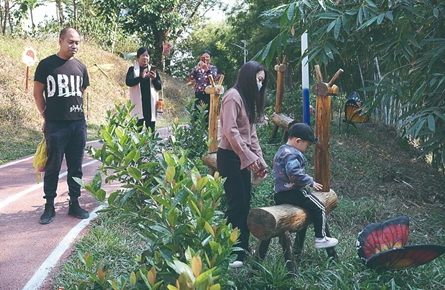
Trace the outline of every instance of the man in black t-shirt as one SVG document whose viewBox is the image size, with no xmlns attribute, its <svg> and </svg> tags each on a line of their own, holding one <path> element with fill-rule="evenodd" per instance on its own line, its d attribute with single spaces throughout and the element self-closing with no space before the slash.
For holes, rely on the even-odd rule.
<svg viewBox="0 0 445 290">
<path fill-rule="evenodd" d="M 86 66 L 74 57 L 79 48 L 80 38 L 79 34 L 74 28 L 65 28 L 60 32 L 59 43 L 59 52 L 40 61 L 36 69 L 34 80 L 34 98 L 38 109 L 44 120 L 43 130 L 45 135 L 48 159 L 46 165 L 44 179 L 44 196 L 46 200 L 45 209 L 39 220 L 41 224 L 51 223 L 55 214 L 54 201 L 57 195 L 58 179 L 64 155 L 67 166 L 67 181 L 70 197 L 68 214 L 81 219 L 89 218 L 89 213 L 80 207 L 78 200 L 81 193 L 80 185 L 74 181 L 73 177 L 82 178 L 82 165 L 87 135 L 86 124 L 83 107 L 83 98 L 86 89 L 90 84 Z"/>
</svg>

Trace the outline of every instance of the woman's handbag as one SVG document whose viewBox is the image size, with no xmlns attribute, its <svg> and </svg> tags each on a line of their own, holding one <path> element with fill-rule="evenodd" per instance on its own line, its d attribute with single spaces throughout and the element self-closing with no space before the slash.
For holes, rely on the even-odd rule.
<svg viewBox="0 0 445 290">
<path fill-rule="evenodd" d="M 42 141 L 38 143 L 35 155 L 34 156 L 33 162 L 33 166 L 36 170 L 36 176 L 37 184 L 40 183 L 41 179 L 41 173 L 45 171 L 46 164 L 47 160 L 46 141 L 44 136 L 43 135 Z"/>
</svg>

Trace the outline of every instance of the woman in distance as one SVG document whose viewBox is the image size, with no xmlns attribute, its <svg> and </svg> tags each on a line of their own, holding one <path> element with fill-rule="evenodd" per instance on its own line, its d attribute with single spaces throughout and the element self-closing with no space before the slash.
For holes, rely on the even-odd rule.
<svg viewBox="0 0 445 290">
<path fill-rule="evenodd" d="M 156 108 L 156 104 L 158 100 L 158 95 L 157 91 L 161 90 L 162 86 L 162 82 L 158 73 L 154 65 L 150 63 L 150 50 L 146 47 L 140 47 L 137 52 L 137 61 L 134 66 L 131 66 L 128 70 L 126 77 L 126 85 L 130 87 L 130 97 L 131 103 L 134 107 L 130 115 L 138 117 L 137 127 L 142 127 L 145 122 L 145 127 L 151 129 L 152 133 L 154 133 L 157 115 Z"/>
</svg>

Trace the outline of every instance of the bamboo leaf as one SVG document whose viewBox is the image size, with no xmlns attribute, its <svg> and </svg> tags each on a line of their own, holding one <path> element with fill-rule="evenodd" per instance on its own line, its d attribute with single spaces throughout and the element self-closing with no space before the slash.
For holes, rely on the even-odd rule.
<svg viewBox="0 0 445 290">
<path fill-rule="evenodd" d="M 340 18 L 338 18 L 335 22 L 334 34 L 334 38 L 337 39 L 338 39 L 338 35 L 339 36 L 342 23 Z"/>
<path fill-rule="evenodd" d="M 435 119 L 433 115 L 429 115 L 428 118 L 428 127 L 430 131 L 435 132 L 435 130 L 436 132 Z"/>
<path fill-rule="evenodd" d="M 294 2 L 295 3 L 291 3 L 288 8 L 287 13 L 287 19 L 291 22 L 292 22 L 294 18 L 295 12 L 296 3 Z"/>
<path fill-rule="evenodd" d="M 380 13 L 377 19 L 377 24 L 380 25 L 384 19 L 385 15 L 386 14 L 381 13 L 381 15 Z"/>
</svg>

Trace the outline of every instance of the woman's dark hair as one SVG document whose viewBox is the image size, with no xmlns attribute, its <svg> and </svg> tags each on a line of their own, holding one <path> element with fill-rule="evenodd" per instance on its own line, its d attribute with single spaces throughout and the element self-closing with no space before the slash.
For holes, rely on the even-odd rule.
<svg viewBox="0 0 445 290">
<path fill-rule="evenodd" d="M 137 52 L 137 58 L 145 52 L 147 51 L 148 55 L 151 56 L 151 54 L 150 50 L 146 47 L 140 47 Z"/>
<path fill-rule="evenodd" d="M 201 54 L 205 54 L 206 53 L 210 55 L 208 56 L 212 56 L 212 54 L 210 50 L 203 50 L 203 53 Z"/>
<path fill-rule="evenodd" d="M 253 123 L 257 116 L 258 120 L 264 116 L 264 110 L 266 97 L 267 75 L 267 71 L 265 67 L 261 64 L 255 61 L 249 61 L 241 67 L 238 76 L 237 80 L 233 88 L 237 90 L 240 94 L 243 100 L 250 123 Z M 262 82 L 262 86 L 260 90 L 258 90 L 256 75 L 259 71 L 264 71 L 265 75 L 264 79 Z"/>
</svg>

